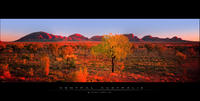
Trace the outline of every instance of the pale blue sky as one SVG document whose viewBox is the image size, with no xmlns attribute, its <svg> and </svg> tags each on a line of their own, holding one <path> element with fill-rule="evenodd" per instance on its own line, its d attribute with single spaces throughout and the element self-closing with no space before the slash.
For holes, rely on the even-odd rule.
<svg viewBox="0 0 200 101">
<path fill-rule="evenodd" d="M 1 19 L 1 40 L 4 41 L 13 41 L 33 32 L 42 31 L 43 31 L 57 35 L 68 36 L 75 33 L 79 33 L 85 36 L 90 38 L 91 36 L 98 35 L 102 35 L 112 33 L 122 34 L 123 33 L 133 33 L 140 38 L 141 38 L 146 35 L 151 35 L 157 37 L 167 37 L 172 38 L 170 37 L 176 36 L 180 37 L 183 39 L 188 40 L 199 41 L 199 19 Z"/>
</svg>

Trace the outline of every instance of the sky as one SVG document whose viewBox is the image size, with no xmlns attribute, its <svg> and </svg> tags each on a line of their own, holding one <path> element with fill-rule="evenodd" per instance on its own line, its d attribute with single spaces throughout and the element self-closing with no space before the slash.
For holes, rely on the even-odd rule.
<svg viewBox="0 0 200 101">
<path fill-rule="evenodd" d="M 116 34 L 132 33 L 140 38 L 141 38 L 146 35 L 150 35 L 154 37 L 167 38 L 171 38 L 175 36 L 180 37 L 184 40 L 197 41 L 199 41 L 199 19 L 0 19 L 0 32 L 1 38 L 0 36 L 1 41 L 14 41 L 20 38 L 33 32 L 42 31 L 53 34 L 58 35 L 67 36 L 71 35 L 75 33 L 79 33 L 89 38 L 95 35 L 103 35 L 111 33 Z"/>
</svg>

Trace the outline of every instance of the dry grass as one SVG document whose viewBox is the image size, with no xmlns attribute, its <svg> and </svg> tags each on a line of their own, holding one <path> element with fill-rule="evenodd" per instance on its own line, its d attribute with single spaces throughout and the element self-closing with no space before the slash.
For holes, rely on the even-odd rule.
<svg viewBox="0 0 200 101">
<path fill-rule="evenodd" d="M 93 56 L 90 51 L 91 47 L 100 43 L 92 42 L 58 42 L 54 43 L 49 42 L 33 43 L 28 42 L 24 43 L 4 43 L 4 45 L 0 44 L 0 56 L 1 54 L 0 61 L 1 66 L 0 73 L 0 80 L 5 80 L 9 78 L 30 82 L 54 82 L 58 81 L 69 82 L 174 82 L 191 81 L 195 81 L 194 77 L 195 77 L 197 73 L 197 68 L 199 71 L 199 66 L 198 62 L 194 62 L 200 58 L 198 48 L 195 44 L 188 45 L 190 44 L 164 43 L 151 43 L 154 48 L 148 48 L 152 51 L 147 52 L 147 48 L 145 48 L 145 43 L 134 43 L 134 46 L 132 48 L 132 52 L 124 61 L 120 61 L 116 62 L 115 72 L 111 74 L 111 60 L 104 56 Z M 58 44 L 59 48 L 55 54 L 59 55 L 51 55 L 55 53 L 49 50 L 49 44 Z M 29 51 L 26 46 L 29 46 L 30 43 L 37 47 L 37 49 L 33 49 L 33 51 Z M 183 78 L 182 68 L 190 68 L 184 70 L 188 71 L 184 79 Z M 17 51 L 10 46 L 16 45 L 18 50 Z M 177 45 L 181 52 L 174 49 Z M 69 47 L 67 48 L 60 48 L 62 47 Z M 182 48 L 186 46 L 186 49 Z M 41 45 L 34 45 L 39 44 Z"/>
<path fill-rule="evenodd" d="M 44 74 L 47 76 L 49 74 L 50 60 L 48 55 L 45 55 L 41 57 L 41 65 L 44 70 Z"/>
<path fill-rule="evenodd" d="M 9 79 L 10 77 L 11 79 L 11 75 L 8 67 L 10 65 L 6 64 L 0 64 L 1 70 L 2 68 L 3 75 L 4 77 Z"/>
</svg>

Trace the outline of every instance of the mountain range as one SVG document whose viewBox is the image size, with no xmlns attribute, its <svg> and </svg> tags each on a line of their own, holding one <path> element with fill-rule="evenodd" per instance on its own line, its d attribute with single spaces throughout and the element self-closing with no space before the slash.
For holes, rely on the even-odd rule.
<svg viewBox="0 0 200 101">
<path fill-rule="evenodd" d="M 41 31 L 37 32 L 34 32 L 27 35 L 15 41 L 16 42 L 36 42 L 53 41 L 101 41 L 103 37 L 104 36 L 93 36 L 90 38 L 88 38 L 78 33 L 73 34 L 67 37 L 65 36 L 56 35 Z M 145 36 L 142 38 L 141 39 L 136 36 L 135 37 L 133 33 L 129 33 L 131 34 L 122 34 L 125 36 L 129 39 L 129 41 L 137 42 L 141 42 L 145 41 L 150 42 L 187 42 L 186 40 L 182 40 L 182 39 L 175 36 L 171 38 L 165 38 L 153 37 L 150 35 Z"/>
</svg>

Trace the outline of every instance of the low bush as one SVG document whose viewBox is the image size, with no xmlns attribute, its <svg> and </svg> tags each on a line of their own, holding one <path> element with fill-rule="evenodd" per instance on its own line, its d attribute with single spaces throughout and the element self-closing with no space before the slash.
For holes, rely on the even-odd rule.
<svg viewBox="0 0 200 101">
<path fill-rule="evenodd" d="M 184 60 L 186 60 L 187 56 L 181 52 L 177 51 L 175 57 L 176 55 L 176 59 L 179 64 L 183 63 Z"/>
<path fill-rule="evenodd" d="M 41 67 L 42 67 L 44 71 L 44 75 L 48 76 L 47 75 L 49 74 L 50 60 L 48 55 L 43 55 L 41 58 Z"/>
<path fill-rule="evenodd" d="M 10 71 L 8 67 L 10 65 L 6 64 L 0 64 L 1 69 L 3 73 L 3 76 L 6 78 L 11 78 L 11 76 Z"/>
</svg>

